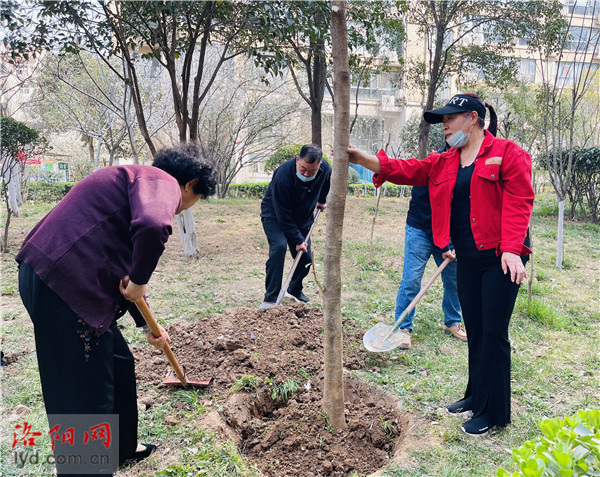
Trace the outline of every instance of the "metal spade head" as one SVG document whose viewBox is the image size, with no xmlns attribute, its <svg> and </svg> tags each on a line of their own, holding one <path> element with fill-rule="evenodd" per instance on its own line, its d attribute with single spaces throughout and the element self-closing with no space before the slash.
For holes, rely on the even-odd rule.
<svg viewBox="0 0 600 477">
<path fill-rule="evenodd" d="M 185 380 L 182 382 L 172 371 L 167 374 L 165 379 L 161 384 L 165 386 L 188 387 L 207 387 L 211 384 L 212 378 L 206 380 L 200 381 L 194 381 L 188 380 L 187 376 L 185 376 Z"/>
<path fill-rule="evenodd" d="M 378 323 L 366 332 L 363 337 L 363 343 L 366 349 L 372 352 L 382 352 L 389 351 L 401 345 L 404 341 L 403 333 L 399 330 L 387 337 L 394 328 L 394 325 L 386 324 L 382 322 Z"/>
</svg>

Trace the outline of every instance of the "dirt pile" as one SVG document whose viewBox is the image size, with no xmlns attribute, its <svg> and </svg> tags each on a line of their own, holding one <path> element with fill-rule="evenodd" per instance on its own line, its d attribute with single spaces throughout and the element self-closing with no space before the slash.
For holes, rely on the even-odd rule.
<svg viewBox="0 0 600 477">
<path fill-rule="evenodd" d="M 347 376 L 345 380 L 345 406 L 347 429 L 335 433 L 321 410 L 323 369 L 322 314 L 319 309 L 296 305 L 265 310 L 239 308 L 200 319 L 196 322 L 169 327 L 173 351 L 191 379 L 214 378 L 208 392 L 220 405 L 222 411 L 208 415 L 206 425 L 218 429 L 237 442 L 242 453 L 266 475 L 273 476 L 349 475 L 353 472 L 364 475 L 374 472 L 389 461 L 402 434 L 404 422 L 397 411 L 397 399 L 380 393 L 366 384 Z M 382 359 L 377 355 L 369 355 L 360 345 L 363 332 L 349 323 L 344 323 L 345 347 L 344 366 L 348 371 L 369 368 L 365 360 Z M 163 379 L 169 363 L 161 354 L 148 356 L 148 348 L 135 349 L 138 380 L 159 384 Z M 244 390 L 233 393 L 229 390 L 236 381 Z M 169 393 L 164 387 L 161 392 Z"/>
</svg>

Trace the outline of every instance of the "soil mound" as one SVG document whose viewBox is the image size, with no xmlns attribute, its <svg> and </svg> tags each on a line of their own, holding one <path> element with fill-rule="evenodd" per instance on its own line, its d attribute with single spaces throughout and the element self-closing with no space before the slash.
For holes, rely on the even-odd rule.
<svg viewBox="0 0 600 477">
<path fill-rule="evenodd" d="M 335 433 L 321 410 L 323 369 L 322 314 L 319 309 L 298 304 L 263 310 L 239 308 L 202 318 L 195 322 L 168 327 L 174 353 L 190 379 L 214 379 L 206 392 L 220 404 L 221 412 L 211 414 L 204 424 L 218 430 L 226 437 L 236 441 L 242 453 L 267 476 L 323 475 L 340 476 L 355 473 L 365 476 L 387 464 L 403 434 L 404 421 L 397 409 L 397 398 L 381 393 L 362 382 L 347 375 L 345 379 L 345 408 L 347 428 Z M 344 369 L 349 370 L 366 369 L 382 357 L 368 353 L 361 345 L 363 332 L 350 323 L 344 323 Z M 134 349 L 138 379 L 158 384 L 164 379 L 168 363 L 158 350 L 148 357 L 148 347 Z M 229 390 L 235 382 L 240 391 L 236 392 Z M 162 388 L 161 392 L 168 393 L 170 389 Z"/>
</svg>

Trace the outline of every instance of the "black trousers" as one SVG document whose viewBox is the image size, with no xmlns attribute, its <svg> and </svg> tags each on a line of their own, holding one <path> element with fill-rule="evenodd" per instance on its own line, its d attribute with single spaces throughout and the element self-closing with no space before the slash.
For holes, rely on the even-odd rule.
<svg viewBox="0 0 600 477">
<path fill-rule="evenodd" d="M 115 414 L 119 416 L 118 448 L 120 464 L 133 455 L 137 446 L 137 434 L 138 418 L 134 358 L 114 320 L 106 332 L 99 336 L 80 318 L 49 288 L 40 280 L 31 267 L 23 263 L 19 266 L 19 289 L 22 300 L 34 324 L 37 357 L 45 406 L 47 414 Z"/>
<path fill-rule="evenodd" d="M 459 257 L 457 263 L 457 278 L 458 294 L 468 338 L 468 360 L 469 378 L 465 396 L 473 398 L 473 417 L 486 416 L 490 426 L 506 426 L 510 421 L 511 408 L 510 401 L 510 374 L 511 362 L 508 329 L 511 316 L 520 286 L 510 281 L 510 274 L 504 275 L 499 257 L 494 257 L 471 260 Z"/>
<path fill-rule="evenodd" d="M 269 257 L 266 263 L 266 268 L 265 291 L 264 301 L 275 303 L 278 296 L 282 285 L 283 273 L 286 252 L 288 247 L 293 258 L 297 256 L 296 247 L 297 244 L 288 243 L 282 228 L 277 220 L 262 217 L 261 221 L 269 244 Z M 287 291 L 293 295 L 297 295 L 301 292 L 303 287 L 302 282 L 309 272 L 312 261 L 310 239 L 308 245 L 308 251 L 301 256 L 300 260 L 291 280 Z M 307 235 L 309 228 L 305 230 L 300 230 L 304 237 Z"/>
</svg>

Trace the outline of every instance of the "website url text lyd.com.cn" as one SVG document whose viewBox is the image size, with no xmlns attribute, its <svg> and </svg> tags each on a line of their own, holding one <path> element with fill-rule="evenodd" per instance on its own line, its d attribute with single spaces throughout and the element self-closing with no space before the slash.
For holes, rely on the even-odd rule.
<svg viewBox="0 0 600 477">
<path fill-rule="evenodd" d="M 14 462 L 17 467 L 22 469 L 27 465 L 37 465 L 41 464 L 55 465 L 55 463 L 62 465 L 108 465 L 111 461 L 110 455 L 106 454 L 94 454 L 85 456 L 74 454 L 52 454 L 42 455 L 38 452 L 33 453 L 24 451 L 14 451 Z"/>
</svg>

